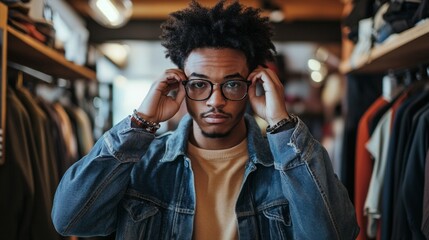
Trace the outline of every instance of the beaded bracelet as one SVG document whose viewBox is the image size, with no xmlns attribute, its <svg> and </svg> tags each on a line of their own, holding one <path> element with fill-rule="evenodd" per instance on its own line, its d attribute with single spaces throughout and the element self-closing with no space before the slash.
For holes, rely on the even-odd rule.
<svg viewBox="0 0 429 240">
<path fill-rule="evenodd" d="M 138 127 L 143 129 L 148 132 L 154 134 L 160 127 L 160 125 L 161 124 L 150 121 L 148 121 L 139 116 L 137 111 L 135 108 L 131 117 L 131 121 L 137 125 Z"/>
<path fill-rule="evenodd" d="M 297 117 L 293 114 L 289 114 L 289 118 L 286 118 L 281 120 L 273 126 L 269 126 L 266 128 L 266 132 L 272 134 L 277 132 L 278 130 L 286 125 L 290 124 L 294 124 L 298 121 Z"/>
</svg>

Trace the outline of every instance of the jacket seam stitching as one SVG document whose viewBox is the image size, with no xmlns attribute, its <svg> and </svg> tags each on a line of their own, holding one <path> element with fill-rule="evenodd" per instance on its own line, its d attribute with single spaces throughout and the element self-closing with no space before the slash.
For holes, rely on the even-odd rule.
<svg viewBox="0 0 429 240">
<path fill-rule="evenodd" d="M 320 185 L 320 183 L 314 174 L 308 163 L 306 163 L 306 166 L 311 176 L 317 187 L 322 198 L 327 211 L 328 211 L 330 219 L 338 239 L 340 239 L 339 231 L 337 225 L 336 221 L 333 216 L 332 212 L 327 200 L 326 199 L 326 195 L 324 191 L 322 189 Z"/>
<path fill-rule="evenodd" d="M 95 192 L 89 199 L 84 206 L 70 223 L 66 229 L 65 232 L 69 232 L 72 227 L 78 222 L 83 215 L 87 213 L 87 212 L 96 201 L 96 200 L 103 191 L 102 190 L 110 183 L 112 178 L 116 175 L 120 168 L 116 167 L 107 177 L 105 182 L 104 180 L 101 185 L 97 188 Z M 120 165 L 119 163 L 118 166 Z"/>
</svg>

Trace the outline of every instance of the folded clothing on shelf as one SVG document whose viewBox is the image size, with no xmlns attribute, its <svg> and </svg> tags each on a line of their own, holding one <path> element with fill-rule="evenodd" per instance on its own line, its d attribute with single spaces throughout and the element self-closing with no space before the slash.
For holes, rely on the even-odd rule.
<svg viewBox="0 0 429 240">
<path fill-rule="evenodd" d="M 386 22 L 391 25 L 392 29 L 394 33 L 399 33 L 410 28 L 414 26 L 417 21 L 414 19 L 415 13 L 416 15 L 417 10 L 423 1 L 407 0 L 409 1 L 391 2 L 389 5 L 389 7 L 383 17 Z"/>
<path fill-rule="evenodd" d="M 8 5 L 9 9 L 8 14 L 8 22 L 10 26 L 19 31 L 26 34 L 50 47 L 54 47 L 55 34 L 55 30 L 52 24 L 45 20 L 37 20 L 37 21 L 28 16 L 29 9 L 21 3 L 16 3 Z"/>
</svg>

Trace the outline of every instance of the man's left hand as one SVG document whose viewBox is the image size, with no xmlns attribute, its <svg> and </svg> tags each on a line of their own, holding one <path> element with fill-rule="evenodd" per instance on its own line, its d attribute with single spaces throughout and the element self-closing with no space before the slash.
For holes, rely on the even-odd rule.
<svg viewBox="0 0 429 240">
<path fill-rule="evenodd" d="M 252 83 L 249 89 L 249 97 L 251 105 L 255 113 L 260 117 L 266 120 L 271 127 L 283 119 L 290 117 L 289 116 L 286 107 L 284 96 L 284 87 L 277 75 L 270 69 L 259 66 L 251 73 L 248 78 Z M 265 93 L 258 96 L 256 93 L 256 87 L 257 83 L 261 83 L 261 84 Z"/>
</svg>

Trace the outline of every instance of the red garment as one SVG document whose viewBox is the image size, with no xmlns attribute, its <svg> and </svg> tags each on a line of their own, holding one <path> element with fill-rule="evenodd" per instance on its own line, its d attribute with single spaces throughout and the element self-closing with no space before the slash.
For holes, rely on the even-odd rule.
<svg viewBox="0 0 429 240">
<path fill-rule="evenodd" d="M 427 239 L 429 239 L 429 149 L 426 155 L 425 170 L 425 174 L 424 193 L 423 211 L 422 224 L 421 229 Z"/>
<path fill-rule="evenodd" d="M 379 109 L 386 105 L 389 102 L 383 97 L 379 97 L 366 111 L 359 121 L 357 136 L 355 159 L 355 171 L 354 202 L 357 220 L 358 224 L 361 229 L 357 239 L 362 240 L 370 239 L 366 236 L 367 219 L 364 215 L 364 206 L 367 195 L 368 188 L 372 173 L 372 166 L 373 164 L 370 153 L 368 151 L 365 146 L 370 137 L 369 130 L 369 124 Z"/>
<path fill-rule="evenodd" d="M 23 22 L 22 25 L 24 25 L 26 27 L 29 32 L 29 36 L 33 37 L 34 39 L 38 40 L 43 43 L 46 42 L 46 36 L 45 36 L 37 30 L 35 25 L 29 23 Z"/>
<path fill-rule="evenodd" d="M 368 222 L 366 216 L 364 216 L 364 208 L 369 186 L 371 179 L 373 167 L 373 161 L 370 154 L 365 146 L 370 137 L 369 132 L 369 124 L 374 116 L 381 107 L 382 107 L 389 102 L 382 96 L 381 96 L 372 104 L 361 118 L 359 122 L 355 158 L 355 201 L 354 201 L 357 218 L 358 223 L 361 229 L 357 239 L 362 240 L 371 239 L 367 236 L 366 231 Z M 390 108 L 392 116 L 391 121 L 393 122 L 396 111 L 409 95 L 411 91 L 411 88 L 401 93 Z M 378 221 L 377 228 L 377 234 L 376 239 L 381 239 L 381 230 L 380 226 L 381 221 Z"/>
</svg>

